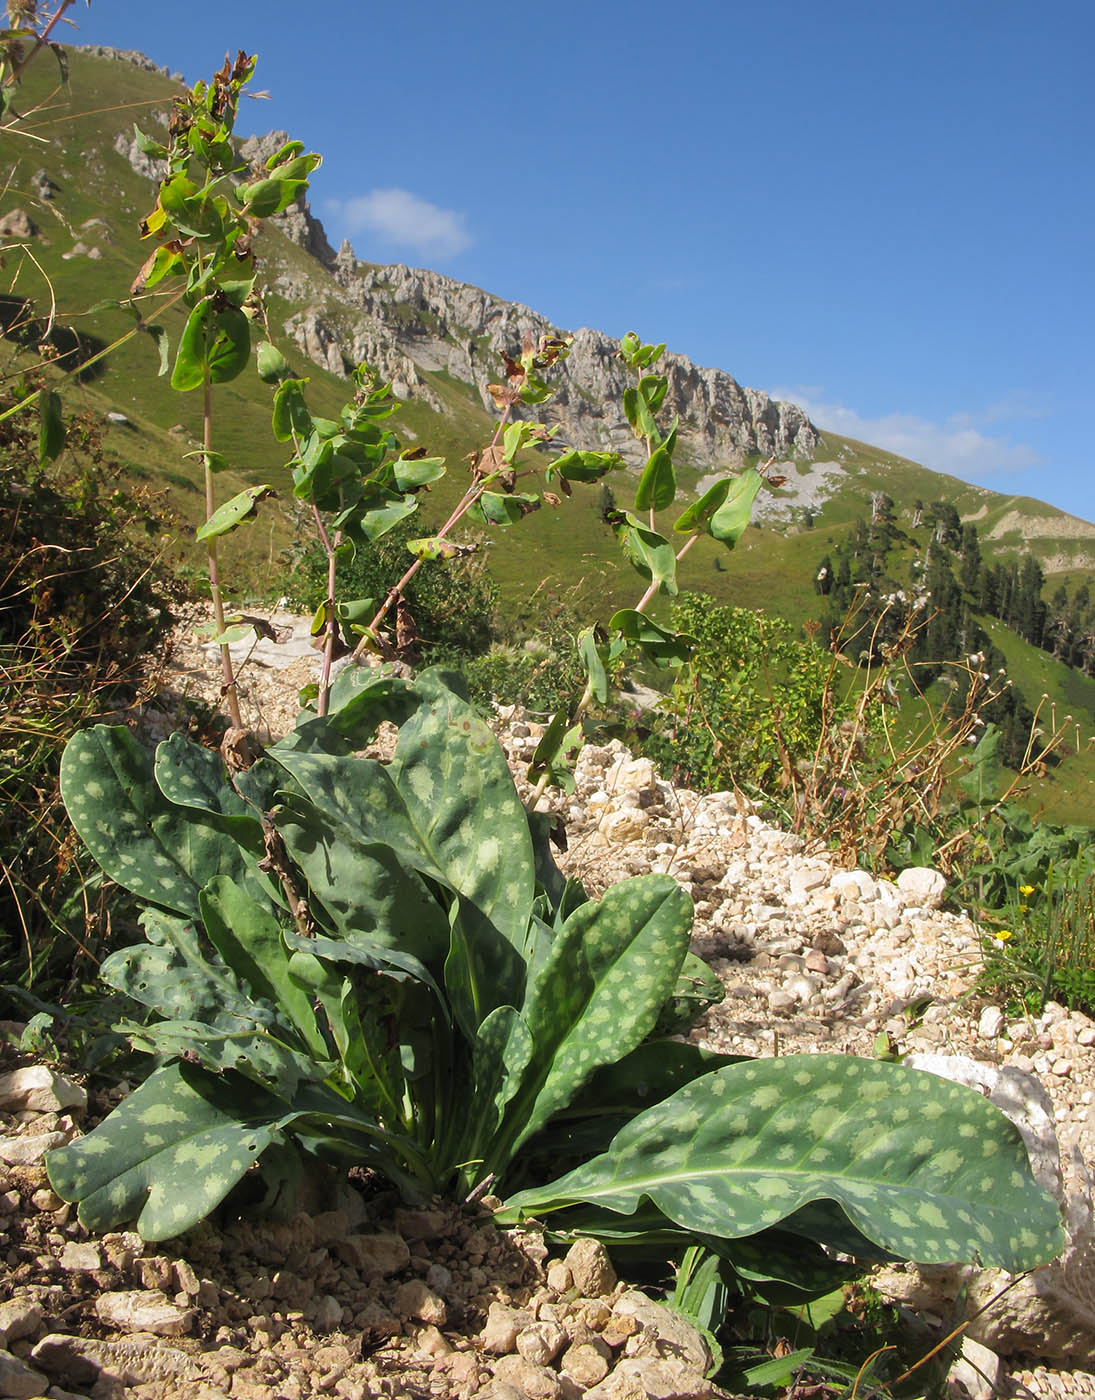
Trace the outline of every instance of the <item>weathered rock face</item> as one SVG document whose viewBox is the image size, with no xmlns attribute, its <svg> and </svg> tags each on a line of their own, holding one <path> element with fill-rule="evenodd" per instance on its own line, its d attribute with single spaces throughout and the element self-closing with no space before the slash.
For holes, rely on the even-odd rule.
<svg viewBox="0 0 1095 1400">
<path fill-rule="evenodd" d="M 505 302 L 480 289 L 428 271 L 396 265 L 378 268 L 357 263 L 348 244 L 343 245 L 334 263 L 335 277 L 348 304 L 364 315 L 346 355 L 349 360 L 367 359 L 389 378 L 406 379 L 409 367 L 442 371 L 477 388 L 485 408 L 492 407 L 486 384 L 499 375 L 500 352 L 515 353 L 526 336 L 559 333 L 546 319 L 522 304 Z M 808 454 L 820 440 L 816 430 L 799 407 L 773 401 L 763 392 L 744 388 L 722 370 L 699 368 L 682 355 L 666 354 L 660 367 L 670 380 L 664 413 L 679 415 L 681 456 L 702 467 L 733 463 L 750 453 L 783 457 Z M 618 342 L 599 332 L 584 328 L 576 331 L 569 359 L 554 374 L 555 398 L 543 408 L 519 410 L 527 417 L 540 416 L 561 428 L 560 440 L 576 447 L 618 451 L 636 465 L 646 458 L 619 408 L 624 389 L 633 381 L 617 354 Z"/>
<path fill-rule="evenodd" d="M 364 360 L 393 383 L 397 398 L 414 396 L 441 412 L 444 405 L 422 373 L 441 371 L 475 388 L 486 411 L 494 412 L 487 385 L 501 377 L 501 353 L 517 353 L 527 336 L 556 335 L 561 330 L 529 308 L 434 272 L 397 265 L 379 267 L 358 261 L 348 241 L 336 253 L 304 197 L 268 222 L 317 261 L 313 275 L 303 276 L 296 270 L 270 268 L 275 288 L 291 302 L 301 304 L 283 326 L 310 361 L 340 376 Z M 698 367 L 683 355 L 667 353 L 658 367 L 670 381 L 664 408 L 665 421 L 679 415 L 679 459 L 702 468 L 724 468 L 754 454 L 781 459 L 807 458 L 819 442 L 819 434 L 802 409 L 741 385 L 722 370 Z M 589 450 L 615 450 L 635 467 L 645 462 L 645 448 L 632 434 L 621 409 L 622 394 L 633 380 L 618 355 L 618 340 L 584 327 L 575 332 L 569 358 L 552 373 L 555 396 L 545 407 L 518 407 L 515 414 L 559 427 L 558 442 Z M 241 141 L 239 152 L 261 174 L 266 160 L 289 141 L 286 131 L 276 130 Z M 130 130 L 117 133 L 116 148 L 142 177 L 159 178 L 160 164 L 142 153 Z"/>
<path fill-rule="evenodd" d="M 143 152 L 135 135 L 123 131 L 117 134 L 114 144 L 115 150 L 127 160 L 134 171 L 139 175 L 150 180 L 160 180 L 166 164 Z"/>
<path fill-rule="evenodd" d="M 165 77 L 170 77 L 172 81 L 180 83 L 184 81 L 182 74 L 172 73 L 168 66 L 157 64 L 142 52 L 134 50 L 124 50 L 102 45 L 80 45 L 81 52 L 92 56 L 125 62 L 143 71 L 157 73 Z"/>
</svg>

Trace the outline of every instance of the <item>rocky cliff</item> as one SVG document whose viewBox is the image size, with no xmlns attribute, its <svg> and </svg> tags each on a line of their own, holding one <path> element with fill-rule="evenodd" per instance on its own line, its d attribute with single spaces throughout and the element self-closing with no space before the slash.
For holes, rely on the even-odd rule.
<svg viewBox="0 0 1095 1400">
<path fill-rule="evenodd" d="M 438 410 L 444 406 L 422 372 L 441 372 L 474 388 L 487 411 L 494 411 L 486 385 L 500 376 L 500 352 L 515 353 L 527 335 L 566 333 L 529 308 L 434 272 L 399 265 L 379 266 L 359 261 L 348 241 L 335 254 L 321 225 L 303 199 L 269 222 L 315 261 L 306 276 L 285 266 L 274 274 L 274 288 L 298 307 L 284 326 L 310 360 L 339 375 L 364 359 L 395 382 L 397 395 L 422 397 Z M 741 385 L 722 370 L 697 367 L 683 355 L 667 353 L 660 367 L 670 380 L 665 412 L 680 416 L 680 459 L 700 468 L 722 467 L 752 454 L 783 459 L 811 455 L 820 435 L 800 408 Z M 646 454 L 631 432 L 619 406 L 630 376 L 617 355 L 618 341 L 586 327 L 573 333 L 573 349 L 556 380 L 557 394 L 547 407 L 521 411 L 560 427 L 559 441 L 575 448 L 616 450 L 637 466 Z M 283 130 L 242 141 L 240 152 L 259 171 L 267 157 L 289 139 Z M 154 179 L 158 173 L 127 131 L 119 133 L 117 147 L 140 175 Z M 141 56 L 115 55 L 135 62 Z"/>
<path fill-rule="evenodd" d="M 436 273 L 401 266 L 375 267 L 358 262 L 346 243 L 335 260 L 334 275 L 345 300 L 359 315 L 353 338 L 345 347 L 352 362 L 365 357 L 399 380 L 418 369 L 437 370 L 477 387 L 485 408 L 491 407 L 486 384 L 498 376 L 501 351 L 514 352 L 526 334 L 558 334 L 560 330 L 534 311 Z M 794 405 L 774 402 L 762 392 L 743 387 L 721 370 L 699 368 L 682 355 L 666 354 L 661 367 L 670 380 L 665 409 L 681 418 L 680 440 L 683 453 L 696 465 L 711 466 L 755 453 L 783 457 L 809 453 L 818 442 L 818 434 L 804 413 Z M 575 331 L 572 351 L 557 380 L 557 397 L 543 410 L 530 410 L 561 427 L 560 439 L 575 447 L 616 450 L 636 462 L 645 456 L 619 409 L 622 393 L 631 380 L 617 353 L 619 343 L 598 331 L 583 328 Z"/>
<path fill-rule="evenodd" d="M 295 278 L 279 287 L 290 300 L 306 300 L 307 308 L 291 315 L 285 327 L 310 359 L 337 373 L 365 359 L 397 384 L 397 392 L 435 398 L 420 371 L 439 371 L 476 388 L 485 409 L 493 411 L 486 385 L 500 376 L 500 352 L 515 353 L 526 335 L 557 334 L 561 331 L 533 310 L 431 271 L 360 263 L 348 241 L 334 255 L 321 225 L 303 201 L 272 221 L 284 234 L 317 259 L 316 281 L 327 284 L 303 288 Z M 666 354 L 661 367 L 669 378 L 666 413 L 680 415 L 681 456 L 696 466 L 711 467 L 739 461 L 747 454 L 784 458 L 810 454 L 820 439 L 803 410 L 741 385 L 722 370 L 699 368 L 683 355 Z M 560 440 L 574 447 L 615 450 L 637 464 L 646 458 L 618 407 L 631 378 L 617 355 L 618 341 L 585 327 L 575 332 L 570 358 L 555 381 L 559 392 L 546 408 L 525 411 L 560 426 Z M 258 166 L 289 138 L 279 131 L 244 141 L 240 151 Z"/>
</svg>

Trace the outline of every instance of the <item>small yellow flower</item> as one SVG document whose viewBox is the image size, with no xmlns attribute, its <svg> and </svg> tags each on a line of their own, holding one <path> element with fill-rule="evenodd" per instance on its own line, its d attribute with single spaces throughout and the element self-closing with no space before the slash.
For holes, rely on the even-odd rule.
<svg viewBox="0 0 1095 1400">
<path fill-rule="evenodd" d="M 1001 945 L 1005 944 L 1013 937 L 1013 933 L 1009 930 L 1002 929 L 996 931 L 993 935 L 994 941 Z"/>
<path fill-rule="evenodd" d="M 1036 887 L 1029 885 L 1024 885 L 1019 887 L 1019 893 L 1025 897 L 1027 897 L 1033 893 Z"/>
<path fill-rule="evenodd" d="M 1027 913 L 1029 911 L 1029 907 L 1026 903 L 1018 905 L 1018 911 L 1023 914 Z"/>
</svg>

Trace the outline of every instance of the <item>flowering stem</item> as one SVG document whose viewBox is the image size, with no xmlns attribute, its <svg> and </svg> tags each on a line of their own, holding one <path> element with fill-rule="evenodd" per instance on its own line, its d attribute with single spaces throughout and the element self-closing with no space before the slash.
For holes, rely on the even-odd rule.
<svg viewBox="0 0 1095 1400">
<path fill-rule="evenodd" d="M 411 564 L 397 583 L 389 589 L 383 602 L 369 625 L 368 630 L 356 647 L 353 654 L 355 659 L 364 651 L 370 639 L 370 634 L 375 633 L 390 609 L 403 593 L 406 587 L 425 562 L 420 556 Z M 491 475 L 489 472 L 485 477 L 477 478 L 467 489 L 459 502 L 433 538 L 443 539 L 481 496 Z M 512 404 L 507 404 L 486 452 L 493 459 L 493 450 L 500 440 L 511 413 Z"/>
<path fill-rule="evenodd" d="M 210 456 L 212 448 L 212 414 L 211 381 L 207 369 L 203 389 L 203 457 L 205 481 L 205 502 L 207 520 L 212 516 L 216 508 L 212 469 L 210 465 Z M 216 536 L 210 536 L 207 546 L 209 583 L 217 635 L 223 635 L 225 628 L 223 599 L 221 590 Z M 233 727 L 239 729 L 243 727 L 230 649 L 226 643 L 221 643 L 220 650 L 224 690 Z"/>
</svg>

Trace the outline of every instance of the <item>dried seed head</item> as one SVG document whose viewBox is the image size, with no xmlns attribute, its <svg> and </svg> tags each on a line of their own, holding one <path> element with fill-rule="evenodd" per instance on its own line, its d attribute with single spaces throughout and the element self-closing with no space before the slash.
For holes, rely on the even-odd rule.
<svg viewBox="0 0 1095 1400">
<path fill-rule="evenodd" d="M 7 7 L 8 23 L 9 27 L 16 29 L 34 28 L 38 21 L 38 0 L 8 0 Z"/>
</svg>

